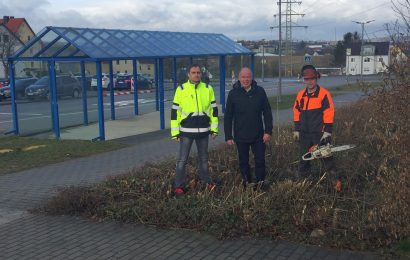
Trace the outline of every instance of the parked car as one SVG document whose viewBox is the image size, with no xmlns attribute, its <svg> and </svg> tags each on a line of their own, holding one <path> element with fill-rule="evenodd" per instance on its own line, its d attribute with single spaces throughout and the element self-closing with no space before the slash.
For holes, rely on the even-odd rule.
<svg viewBox="0 0 410 260">
<path fill-rule="evenodd" d="M 139 91 L 140 90 L 144 90 L 151 89 L 153 87 L 153 83 L 150 80 L 143 76 L 139 74 L 137 76 L 138 83 L 137 81 Z M 132 76 L 131 78 L 131 90 L 135 89 L 134 88 L 134 80 Z"/>
<path fill-rule="evenodd" d="M 92 81 L 93 77 L 89 75 L 86 75 L 85 78 L 85 86 L 87 90 L 93 90 L 94 88 L 92 86 Z M 80 83 L 81 86 L 82 77 L 81 74 L 75 74 L 74 76 Z"/>
<path fill-rule="evenodd" d="M 0 88 L 0 101 L 3 100 L 4 100 L 10 97 L 10 88 L 8 87 L 2 87 L 4 88 Z"/>
<path fill-rule="evenodd" d="M 114 87 L 114 89 L 131 89 L 131 75 L 123 74 L 118 74 L 114 81 L 115 82 Z"/>
<path fill-rule="evenodd" d="M 155 81 L 153 77 L 149 74 L 138 74 L 140 75 L 148 80 L 149 80 L 153 85 Z"/>
<path fill-rule="evenodd" d="M 76 78 L 69 75 L 58 75 L 56 77 L 57 89 L 57 93 L 58 97 L 65 96 L 70 96 L 74 98 L 77 98 L 81 96 L 81 87 L 79 82 Z M 50 81 L 48 76 L 44 76 L 34 83 L 26 88 L 25 94 L 29 99 L 33 99 L 37 97 L 50 99 L 50 92 L 49 94 L 50 86 Z"/>
<path fill-rule="evenodd" d="M 1 78 L 0 81 L 0 88 L 2 88 L 9 85 L 9 80 L 4 78 Z"/>
<path fill-rule="evenodd" d="M 105 89 L 109 89 L 110 85 L 110 83 L 109 74 L 105 73 L 102 73 L 102 88 Z M 91 89 L 96 90 L 97 88 L 97 77 L 96 75 L 92 77 L 91 84 Z"/>
<path fill-rule="evenodd" d="M 15 91 L 16 99 L 20 99 L 24 97 L 25 95 L 25 90 L 28 86 L 32 84 L 38 80 L 37 78 L 21 78 L 23 79 L 19 79 L 15 80 Z M 0 95 L 3 99 L 10 98 L 11 96 L 11 92 L 10 85 L 0 88 Z"/>
</svg>

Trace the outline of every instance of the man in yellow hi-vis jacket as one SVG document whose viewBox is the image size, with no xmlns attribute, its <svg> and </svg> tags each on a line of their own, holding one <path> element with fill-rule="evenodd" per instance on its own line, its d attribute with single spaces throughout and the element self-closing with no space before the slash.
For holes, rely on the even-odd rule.
<svg viewBox="0 0 410 260">
<path fill-rule="evenodd" d="M 215 186 L 210 177 L 208 167 L 208 144 L 209 134 L 214 139 L 218 133 L 218 110 L 212 86 L 201 81 L 201 71 L 199 65 L 194 64 L 188 67 L 188 81 L 177 87 L 175 94 L 171 111 L 171 135 L 173 139 L 179 142 L 179 150 L 177 158 L 176 171 L 176 176 L 174 184 L 174 191 L 175 195 L 182 195 L 186 192 L 185 185 L 185 168 L 192 144 L 195 140 L 198 153 L 198 162 L 201 182 L 207 185 L 207 189 L 213 189 Z"/>
</svg>

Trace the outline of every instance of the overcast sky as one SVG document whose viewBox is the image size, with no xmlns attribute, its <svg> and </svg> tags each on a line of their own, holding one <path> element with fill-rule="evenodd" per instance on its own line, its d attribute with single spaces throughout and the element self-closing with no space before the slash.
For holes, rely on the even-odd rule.
<svg viewBox="0 0 410 260">
<path fill-rule="evenodd" d="M 277 1 L 263 0 L 246 1 L 242 0 L 212 0 L 204 1 L 180 0 L 176 1 L 170 0 L 28 0 L 0 0 L 0 16 L 6 15 L 25 18 L 36 33 L 46 26 L 61 26 L 99 28 L 144 30 L 201 32 L 222 33 L 235 40 L 278 39 L 278 29 L 269 29 L 279 25 Z M 394 22 L 397 18 L 390 0 L 305 0 L 298 4 L 292 4 L 293 13 L 305 15 L 292 15 L 293 25 L 308 26 L 308 28 L 294 28 L 292 32 L 293 40 L 341 40 L 344 33 L 357 31 L 361 34 L 361 25 L 351 22 L 354 21 L 363 22 L 371 20 L 376 20 L 365 25 L 365 38 L 371 38 L 386 36 L 385 24 Z M 286 11 L 286 5 L 282 3 L 282 10 Z"/>
</svg>

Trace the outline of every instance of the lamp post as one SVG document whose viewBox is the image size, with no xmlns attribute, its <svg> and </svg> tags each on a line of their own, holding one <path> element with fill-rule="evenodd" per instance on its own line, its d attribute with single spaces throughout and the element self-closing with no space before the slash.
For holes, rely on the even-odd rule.
<svg viewBox="0 0 410 260">
<path fill-rule="evenodd" d="M 361 57 L 361 72 L 360 77 L 361 75 L 361 80 L 363 80 L 363 52 L 364 36 L 364 25 L 374 21 L 376 20 L 368 20 L 370 21 L 361 22 L 355 21 L 351 21 L 358 24 L 361 24 L 362 28 L 361 43 L 361 49 L 360 53 Z"/>
</svg>

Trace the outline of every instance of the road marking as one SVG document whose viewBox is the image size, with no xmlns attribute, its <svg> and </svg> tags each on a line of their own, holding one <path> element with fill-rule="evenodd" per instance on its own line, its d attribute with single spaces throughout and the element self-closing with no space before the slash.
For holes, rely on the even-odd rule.
<svg viewBox="0 0 410 260">
<path fill-rule="evenodd" d="M 119 107 L 127 106 L 132 105 L 134 105 L 134 100 L 124 100 L 122 101 L 118 101 L 114 102 L 114 106 Z M 144 104 L 151 103 L 155 102 L 155 99 L 138 99 L 138 103 L 140 104 Z M 103 103 L 104 106 L 111 106 L 111 103 L 107 102 Z M 96 103 L 93 104 L 93 106 L 98 106 L 98 104 Z M 163 100 L 166 101 L 168 100 Z"/>
<path fill-rule="evenodd" d="M 47 118 L 51 118 L 51 115 L 45 115 L 39 114 L 39 116 L 23 118 L 19 118 L 19 121 L 38 120 L 36 119 Z M 60 113 L 59 116 L 60 118 L 64 116 L 68 116 L 72 115 L 83 114 L 83 111 L 78 111 L 80 112 Z M 142 105 L 155 102 L 155 99 L 146 99 L 148 100 L 143 99 L 139 99 L 139 103 L 143 104 Z M 98 109 L 90 109 L 89 108 L 88 113 L 98 113 Z M 130 108 L 124 105 L 122 106 L 117 106 L 116 109 L 126 109 Z M 14 122 L 11 120 L 8 120 L 4 121 L 0 121 L 0 124 L 10 123 Z M 109 111 L 109 108 L 104 108 L 104 111 Z M 164 102 L 169 102 L 172 100 L 164 100 Z M 103 103 L 106 105 L 110 105 L 110 103 Z M 93 104 L 92 105 L 96 106 L 99 104 Z M 133 100 L 130 100 L 132 103 L 133 104 Z M 124 102 L 122 101 L 121 101 L 119 102 Z M 32 115 L 37 115 L 35 114 L 34 114 Z"/>
<path fill-rule="evenodd" d="M 40 116 L 44 114 L 30 113 L 19 113 L 19 115 L 27 115 Z M 12 113 L 0 113 L 0 115 L 12 115 Z"/>
<path fill-rule="evenodd" d="M 19 115 L 29 115 L 38 116 L 42 116 L 43 114 L 29 113 L 19 113 Z"/>
</svg>

